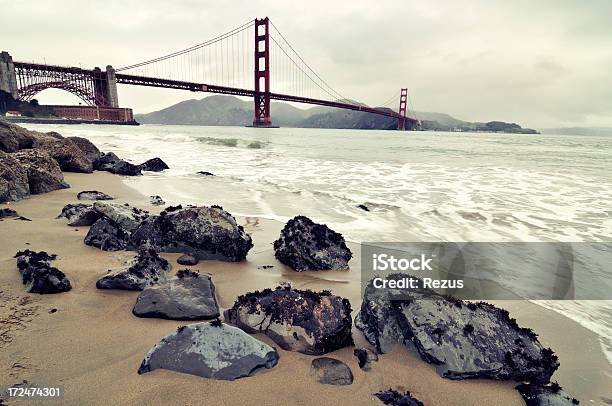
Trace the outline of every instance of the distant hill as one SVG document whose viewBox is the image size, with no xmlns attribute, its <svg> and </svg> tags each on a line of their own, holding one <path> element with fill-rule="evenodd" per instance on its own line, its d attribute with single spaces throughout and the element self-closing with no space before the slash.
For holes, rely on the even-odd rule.
<svg viewBox="0 0 612 406">
<path fill-rule="evenodd" d="M 248 125 L 252 123 L 253 113 L 253 102 L 245 101 L 233 96 L 223 95 L 213 95 L 199 100 L 193 99 L 184 101 L 164 109 L 146 114 L 136 114 L 135 119 L 139 122 L 145 124 L 172 124 L 195 125 L 238 126 Z M 283 127 L 312 128 L 367 129 L 394 129 L 397 125 L 396 119 L 369 113 L 320 106 L 316 106 L 306 109 L 297 108 L 289 104 L 280 102 L 271 102 L 271 112 L 274 124 Z M 512 132 L 536 132 L 528 129 L 522 129 L 519 125 L 499 122 L 479 123 L 471 123 L 456 119 L 447 114 L 424 112 L 415 112 L 416 118 L 422 121 L 423 129 L 428 130 L 489 131 Z"/>
</svg>

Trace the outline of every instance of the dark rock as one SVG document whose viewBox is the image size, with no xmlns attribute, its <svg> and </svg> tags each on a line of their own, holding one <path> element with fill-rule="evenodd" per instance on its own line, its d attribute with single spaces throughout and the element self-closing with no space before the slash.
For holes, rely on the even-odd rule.
<svg viewBox="0 0 612 406">
<path fill-rule="evenodd" d="M 101 214 L 95 211 L 92 204 L 84 204 L 80 203 L 78 204 L 69 204 L 63 207 L 62 211 L 57 218 L 64 218 L 68 219 L 68 226 L 74 227 L 85 226 L 92 226 L 97 220 L 101 218 Z"/>
<path fill-rule="evenodd" d="M 160 368 L 210 378 L 224 380 L 232 380 L 253 375 L 264 368 L 272 368 L 277 364 L 279 356 L 275 349 L 266 344 L 255 339 L 239 329 L 225 324 L 217 325 L 210 323 L 195 323 L 178 329 L 176 333 L 171 334 L 165 337 L 147 353 L 137 373 L 142 374 Z"/>
<path fill-rule="evenodd" d="M 159 257 L 155 251 L 151 250 L 141 249 L 134 258 L 128 260 L 122 268 L 112 271 L 102 277 L 96 282 L 96 288 L 101 289 L 142 290 L 150 285 L 166 282 L 166 274 L 171 268 L 170 264 L 163 258 Z"/>
<path fill-rule="evenodd" d="M 189 266 L 193 266 L 198 264 L 199 260 L 193 256 L 188 254 L 183 254 L 177 259 L 177 263 L 183 265 Z"/>
<path fill-rule="evenodd" d="M 28 130 L 15 124 L 9 123 L 4 121 L 0 121 L 0 151 L 11 153 L 19 150 L 32 148 L 33 141 L 40 133 Z"/>
<path fill-rule="evenodd" d="M 114 251 L 123 250 L 127 248 L 128 243 L 130 236 L 129 232 L 121 228 L 115 223 L 105 218 L 101 218 L 93 224 L 85 238 L 84 244 L 99 248 L 104 251 Z"/>
<path fill-rule="evenodd" d="M 80 200 L 114 200 L 114 197 L 111 196 L 102 192 L 96 191 L 82 191 L 77 194 L 77 199 Z"/>
<path fill-rule="evenodd" d="M 487 303 L 469 303 L 440 295 L 430 289 L 375 289 L 370 281 L 365 291 L 361 309 L 355 321 L 356 326 L 363 332 L 367 340 L 382 353 L 388 352 L 396 342 L 404 344 L 408 349 L 418 353 L 422 359 L 434 365 L 442 376 L 451 379 L 483 378 L 505 380 L 540 382 L 548 382 L 552 373 L 560 366 L 552 350 L 542 347 L 533 331 L 518 326 L 515 320 L 510 318 L 508 312 Z M 393 279 L 411 276 L 395 274 L 387 277 Z"/>
<path fill-rule="evenodd" d="M 148 160 L 140 165 L 139 166 L 141 170 L 146 171 L 160 172 L 164 170 L 169 169 L 168 165 L 161 159 L 157 157 Z"/>
<path fill-rule="evenodd" d="M 367 212 L 371 211 L 370 210 L 367 206 L 363 204 L 359 204 L 358 206 L 357 204 L 357 208 L 358 208 Z"/>
<path fill-rule="evenodd" d="M 165 211 L 159 216 L 150 216 L 143 221 L 133 233 L 130 242 L 130 247 L 134 249 L 142 246 L 152 248 L 158 251 L 187 253 L 199 259 L 217 259 L 229 261 L 243 261 L 253 244 L 250 237 L 229 213 L 217 206 L 203 207 L 191 207 L 169 213 Z"/>
<path fill-rule="evenodd" d="M 64 181 L 63 174 L 57 162 L 45 151 L 36 149 L 30 149 L 26 150 L 21 150 L 11 155 L 18 160 L 26 171 L 27 175 L 30 192 L 32 194 L 40 194 L 71 187 Z"/>
<path fill-rule="evenodd" d="M 156 195 L 152 196 L 150 196 L 150 203 L 155 206 L 165 205 L 165 202 L 160 196 Z"/>
<path fill-rule="evenodd" d="M 23 166 L 23 165 L 10 154 L 0 151 L 0 202 L 13 201 L 21 200 L 30 196 L 30 192 L 27 174 L 27 170 Z"/>
<path fill-rule="evenodd" d="M 34 148 L 40 149 L 49 153 L 58 163 L 62 171 L 70 172 L 91 173 L 93 170 L 93 165 L 84 152 L 78 147 L 76 143 L 69 139 L 59 139 L 48 136 L 36 139 L 33 144 Z"/>
<path fill-rule="evenodd" d="M 287 222 L 280 235 L 279 239 L 274 242 L 275 256 L 281 262 L 299 272 L 309 270 L 349 270 L 348 261 L 352 258 L 352 253 L 346 245 L 342 235 L 330 229 L 325 225 L 315 223 L 307 217 L 297 216 Z"/>
<path fill-rule="evenodd" d="M 14 210 L 10 208 L 3 208 L 1 209 L 0 210 L 0 219 L 12 217 L 17 217 L 19 216 L 17 212 Z"/>
<path fill-rule="evenodd" d="M 366 348 L 356 348 L 353 353 L 358 360 L 358 364 L 361 369 L 366 371 L 370 369 L 370 365 L 372 361 L 378 361 L 378 355 L 372 351 Z"/>
<path fill-rule="evenodd" d="M 527 406 L 561 406 L 578 405 L 579 401 L 565 393 L 559 385 L 555 382 L 546 385 L 528 384 L 519 384 L 516 388 L 524 399 Z"/>
<path fill-rule="evenodd" d="M 111 173 L 115 174 L 131 176 L 137 176 L 142 174 L 140 166 L 132 164 L 126 161 L 121 159 L 115 154 L 111 152 L 106 154 L 102 153 L 96 164 L 96 169 L 98 170 L 111 172 Z"/>
<path fill-rule="evenodd" d="M 409 391 L 402 393 L 393 389 L 389 389 L 389 390 L 376 393 L 374 395 L 386 405 L 399 406 L 425 406 L 422 402 L 413 397 Z"/>
<path fill-rule="evenodd" d="M 346 364 L 339 360 L 327 357 L 321 357 L 313 360 L 311 364 L 311 373 L 319 383 L 331 385 L 350 385 L 353 381 L 353 375 L 351 370 Z"/>
<path fill-rule="evenodd" d="M 72 136 L 65 138 L 70 141 L 74 144 L 82 151 L 85 157 L 91 164 L 95 170 L 97 163 L 101 156 L 101 152 L 92 142 L 85 138 L 81 137 Z"/>
<path fill-rule="evenodd" d="M 274 290 L 268 289 L 239 296 L 231 309 L 227 310 L 225 316 L 228 321 L 250 333 L 264 333 L 284 349 L 312 355 L 321 355 L 353 344 L 351 332 L 352 323 L 350 302 L 346 299 L 332 295 L 330 291 L 315 292 L 308 290 L 295 290 L 288 287 L 278 287 Z"/>
<path fill-rule="evenodd" d="M 26 291 L 32 293 L 48 294 L 65 292 L 71 290 L 71 285 L 65 274 L 56 268 L 51 266 L 51 262 L 56 259 L 56 255 L 50 255 L 43 251 L 39 252 L 34 252 L 29 249 L 24 251 L 19 251 L 15 256 L 17 259 L 17 266 L 22 276 L 22 282 L 26 287 Z"/>
<path fill-rule="evenodd" d="M 205 171 L 198 171 L 197 174 L 200 174 L 206 176 L 216 176 L 213 173 Z"/>
<path fill-rule="evenodd" d="M 187 270 L 177 272 L 177 277 L 173 278 L 162 284 L 147 286 L 139 296 L 133 310 L 133 314 L 139 317 L 149 317 L 179 320 L 203 320 L 216 318 L 220 315 L 215 296 L 215 288 L 210 275 L 201 274 Z"/>
<path fill-rule="evenodd" d="M 23 216 L 20 216 L 18 217 L 14 220 L 28 221 L 32 221 L 32 220 Z"/>
<path fill-rule="evenodd" d="M 164 212 L 166 212 L 166 214 L 171 212 L 183 209 L 183 206 L 179 204 L 180 205 L 174 206 L 169 206 L 164 209 Z"/>
<path fill-rule="evenodd" d="M 109 203 L 98 201 L 93 203 L 93 209 L 101 215 L 113 222 L 125 231 L 132 232 L 139 226 L 142 221 L 148 217 L 148 212 L 137 208 L 132 207 L 127 204 Z"/>
<path fill-rule="evenodd" d="M 51 132 L 46 132 L 45 135 L 46 135 L 53 138 L 58 139 L 64 139 L 64 137 L 60 134 L 54 131 L 49 131 Z"/>
</svg>

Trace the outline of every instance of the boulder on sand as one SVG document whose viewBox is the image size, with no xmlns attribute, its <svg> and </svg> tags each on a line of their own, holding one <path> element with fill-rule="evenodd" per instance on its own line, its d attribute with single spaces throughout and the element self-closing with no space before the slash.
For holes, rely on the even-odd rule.
<svg viewBox="0 0 612 406">
<path fill-rule="evenodd" d="M 101 156 L 101 152 L 92 142 L 85 138 L 76 136 L 66 137 L 66 139 L 70 141 L 78 147 L 83 153 L 86 159 L 91 163 L 93 168 L 95 169 L 97 162 Z"/>
<path fill-rule="evenodd" d="M 527 384 L 519 384 L 516 388 L 524 399 L 527 406 L 565 406 L 578 405 L 579 401 L 566 393 L 562 389 L 556 382 L 554 382 L 547 385 Z"/>
<path fill-rule="evenodd" d="M 37 138 L 33 144 L 34 148 L 40 149 L 49 153 L 58 163 L 62 171 L 71 172 L 89 173 L 93 172 L 93 163 L 77 145 L 76 143 L 69 139 L 60 139 L 49 136 Z"/>
<path fill-rule="evenodd" d="M 179 320 L 205 320 L 220 317 L 219 308 L 215 296 L 215 289 L 210 275 L 202 274 L 188 270 L 179 270 L 175 278 L 170 279 L 164 283 L 147 286 L 139 296 L 133 310 L 133 314 L 139 317 L 149 317 Z"/>
<path fill-rule="evenodd" d="M 425 406 L 422 402 L 413 397 L 409 390 L 404 393 L 391 389 L 379 392 L 374 394 L 378 399 L 386 405 L 397 406 Z"/>
<path fill-rule="evenodd" d="M 37 194 L 47 193 L 56 190 L 68 188 L 70 187 L 64 180 L 63 174 L 57 162 L 45 151 L 36 149 L 27 149 L 11 154 L 25 168 L 27 175 L 30 193 Z"/>
<path fill-rule="evenodd" d="M 127 232 L 133 232 L 140 224 L 144 219 L 148 217 L 148 212 L 128 205 L 128 204 L 109 203 L 98 201 L 93 203 L 93 209 L 101 215 L 114 223 Z"/>
<path fill-rule="evenodd" d="M 388 352 L 396 342 L 403 344 L 410 350 L 417 352 L 422 359 L 433 365 L 443 377 L 451 379 L 483 378 L 505 380 L 540 382 L 548 382 L 559 364 L 552 350 L 543 347 L 532 330 L 517 326 L 516 320 L 510 318 L 508 312 L 487 303 L 472 303 L 450 298 L 425 288 L 407 289 L 375 289 L 371 281 L 365 290 L 363 303 L 355 321 L 356 326 L 363 332 L 367 340 L 382 353 Z M 410 275 L 392 274 L 387 279 L 407 279 Z"/>
<path fill-rule="evenodd" d="M 142 221 L 138 227 L 133 233 L 130 240 L 130 248 L 135 249 L 142 247 L 152 248 L 159 252 L 174 252 L 187 253 L 199 259 L 216 259 L 228 261 L 239 261 L 244 260 L 248 252 L 253 245 L 250 236 L 246 234 L 242 226 L 238 225 L 234 217 L 219 206 L 189 207 L 170 212 L 164 211 L 158 216 L 151 216 Z"/>
<path fill-rule="evenodd" d="M 91 226 L 84 240 L 84 244 L 96 247 L 104 251 L 115 251 L 127 249 L 128 242 L 130 237 L 130 233 L 121 228 L 115 223 L 105 218 L 100 218 Z M 94 210 L 95 213 L 99 214 L 99 213 Z"/>
<path fill-rule="evenodd" d="M 275 349 L 249 335 L 237 328 L 214 321 L 210 323 L 205 322 L 192 324 L 178 328 L 176 332 L 165 337 L 147 353 L 137 373 L 142 374 L 160 368 L 214 379 L 231 380 L 251 376 L 263 369 L 275 367 L 279 357 Z"/>
<path fill-rule="evenodd" d="M 0 151 L 0 202 L 13 201 L 21 200 L 30 196 L 30 192 L 27 174 L 27 172 L 23 165 L 10 154 Z"/>
<path fill-rule="evenodd" d="M 166 273 L 171 269 L 171 265 L 163 258 L 159 257 L 157 253 L 152 250 L 142 249 L 131 259 L 125 262 L 124 266 L 116 270 L 111 270 L 97 281 L 96 288 L 101 289 L 142 290 L 150 285 L 166 282 Z"/>
<path fill-rule="evenodd" d="M 199 260 L 191 255 L 187 254 L 183 254 L 177 259 L 177 263 L 181 265 L 192 266 L 197 265 L 199 261 Z"/>
<path fill-rule="evenodd" d="M 239 296 L 232 308 L 227 310 L 225 314 L 225 319 L 250 333 L 264 333 L 285 350 L 301 352 L 312 355 L 321 355 L 353 344 L 351 332 L 352 323 L 350 302 L 346 299 L 333 295 L 328 291 L 317 292 L 293 289 L 284 285 L 273 290 L 267 289 Z"/>
<path fill-rule="evenodd" d="M 133 164 L 121 159 L 115 154 L 111 152 L 106 154 L 102 153 L 100 157 L 96 162 L 96 169 L 102 171 L 107 171 L 115 174 L 131 176 L 137 176 L 142 174 L 139 166 Z"/>
<path fill-rule="evenodd" d="M 22 281 L 26 286 L 26 291 L 32 293 L 48 294 L 65 292 L 71 290 L 71 284 L 65 274 L 56 268 L 51 266 L 51 262 L 56 259 L 56 255 L 50 255 L 43 251 L 37 252 L 27 250 L 18 252 L 15 256 L 17 260 L 17 266 L 22 276 Z"/>
<path fill-rule="evenodd" d="M 19 214 L 14 210 L 10 208 L 1 208 L 0 211 L 0 219 L 15 217 L 19 217 Z"/>
<path fill-rule="evenodd" d="M 111 196 L 102 192 L 96 191 L 82 191 L 77 194 L 77 199 L 80 200 L 112 200 L 115 198 Z"/>
<path fill-rule="evenodd" d="M 321 357 L 313 360 L 311 364 L 311 373 L 319 383 L 331 385 L 349 385 L 353 383 L 353 375 L 351 369 L 343 362 L 333 358 L 325 357 Z"/>
<path fill-rule="evenodd" d="M 350 249 L 346 245 L 342 235 L 330 229 L 325 225 L 315 223 L 307 217 L 298 216 L 288 221 L 281 232 L 279 239 L 274 242 L 275 257 L 281 262 L 299 272 L 310 270 L 349 270 L 348 263 L 352 256 Z"/>
<path fill-rule="evenodd" d="M 139 166 L 141 170 L 145 171 L 160 172 L 164 170 L 169 169 L 168 165 L 160 158 L 156 157 L 148 160 L 141 164 Z"/>
<path fill-rule="evenodd" d="M 95 211 L 92 204 L 78 203 L 80 204 L 68 204 L 63 207 L 62 211 L 57 218 L 64 218 L 68 219 L 68 225 L 72 227 L 87 226 L 93 225 L 97 220 L 101 218 L 101 214 Z"/>
</svg>

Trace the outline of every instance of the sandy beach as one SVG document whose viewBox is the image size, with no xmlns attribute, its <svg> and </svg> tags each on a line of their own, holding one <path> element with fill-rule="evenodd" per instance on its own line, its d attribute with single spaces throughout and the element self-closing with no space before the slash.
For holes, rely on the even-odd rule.
<svg viewBox="0 0 612 406">
<path fill-rule="evenodd" d="M 278 349 L 280 357 L 278 366 L 254 376 L 229 382 L 208 379 L 162 370 L 143 375 L 136 372 L 145 353 L 164 336 L 187 322 L 137 318 L 131 311 L 139 292 L 97 290 L 94 282 L 109 269 L 131 254 L 124 252 L 104 252 L 82 243 L 89 227 L 68 227 L 64 219 L 55 219 L 65 204 L 75 202 L 78 191 L 96 189 L 115 196 L 118 202 L 126 202 L 154 213 L 162 209 L 150 206 L 149 198 L 124 185 L 120 176 L 98 172 L 92 174 L 64 173 L 71 188 L 32 197 L 9 205 L 31 221 L 8 219 L 1 221 L 0 270 L 0 383 L 12 385 L 25 381 L 31 384 L 63 385 L 66 397 L 56 404 L 72 405 L 173 404 L 349 405 L 378 404 L 372 393 L 392 387 L 408 390 L 427 405 L 524 405 L 512 382 L 498 382 L 481 380 L 453 381 L 441 378 L 431 366 L 399 346 L 390 353 L 381 356 L 368 373 L 360 370 L 350 347 L 328 354 L 343 361 L 351 367 L 355 379 L 352 385 L 343 387 L 319 385 L 309 375 L 312 356 Z M 275 286 L 282 281 L 290 281 L 294 287 L 314 290 L 327 289 L 350 300 L 354 314 L 360 305 L 358 245 L 349 247 L 355 252 L 350 271 L 309 272 L 297 273 L 277 262 L 271 245 L 282 227 L 281 223 L 265 219 L 237 218 L 254 240 L 254 246 L 245 262 L 233 263 L 203 261 L 192 268 L 212 274 L 221 308 L 230 308 L 238 295 L 258 289 Z M 558 354 L 561 366 L 552 378 L 584 404 L 605 404 L 603 398 L 612 398 L 610 383 L 612 371 L 594 334 L 563 316 L 526 302 L 512 301 L 497 304 L 508 309 L 521 325 L 531 327 L 539 334 L 542 344 L 550 347 Z M 70 292 L 52 295 L 29 294 L 25 292 L 13 257 L 17 251 L 28 248 L 58 254 L 55 265 L 70 278 L 74 287 Z M 173 272 L 184 267 L 176 263 L 178 254 L 163 255 L 173 265 Z M 357 346 L 367 344 L 360 332 L 353 327 L 353 333 Z M 257 336 L 260 340 L 275 346 L 267 336 Z M 274 265 L 269 269 L 262 269 L 262 265 Z"/>
</svg>

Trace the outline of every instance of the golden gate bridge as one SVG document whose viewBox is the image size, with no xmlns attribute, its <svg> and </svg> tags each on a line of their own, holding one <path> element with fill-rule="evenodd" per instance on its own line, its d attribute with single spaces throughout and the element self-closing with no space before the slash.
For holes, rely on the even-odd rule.
<svg viewBox="0 0 612 406">
<path fill-rule="evenodd" d="M 407 89 L 402 87 L 396 94 L 380 105 L 370 106 L 350 100 L 332 87 L 304 60 L 268 17 L 250 21 L 209 40 L 175 52 L 115 69 L 110 65 L 104 70 L 99 68 L 89 69 L 14 61 L 5 51 L 0 56 L 0 90 L 5 90 L 21 101 L 30 101 L 37 93 L 49 88 L 63 89 L 79 97 L 86 105 L 104 108 L 119 108 L 117 84 L 136 85 L 251 97 L 254 101 L 253 127 L 272 127 L 270 100 L 276 100 L 325 106 L 374 114 L 397 119 L 397 130 L 415 129 L 419 123 L 415 117 L 408 114 L 409 99 Z"/>
</svg>

